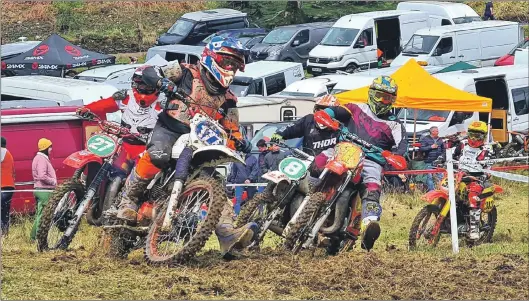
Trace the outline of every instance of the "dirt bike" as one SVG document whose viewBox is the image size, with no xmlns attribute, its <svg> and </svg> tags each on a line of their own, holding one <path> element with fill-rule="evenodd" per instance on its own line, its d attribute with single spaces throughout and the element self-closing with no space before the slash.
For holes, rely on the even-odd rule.
<svg viewBox="0 0 529 301">
<path fill-rule="evenodd" d="M 37 247 L 40 252 L 50 249 L 66 249 L 74 237 L 79 227 L 82 215 L 87 210 L 86 218 L 89 223 L 97 226 L 101 225 L 103 210 L 107 209 L 120 190 L 123 181 L 131 170 L 132 164 L 115 165 L 127 161 L 127 144 L 123 143 L 125 139 L 135 140 L 145 145 L 145 139 L 139 134 L 132 134 L 128 128 L 124 127 L 119 124 L 100 119 L 94 115 L 89 113 L 79 117 L 89 121 L 96 121 L 100 127 L 102 131 L 94 134 L 87 140 L 85 150 L 73 153 L 64 160 L 64 164 L 76 169 L 72 178 L 59 185 L 52 194 L 47 204 L 43 210 L 41 221 L 37 233 Z M 140 144 L 140 148 L 146 148 Z"/>
<path fill-rule="evenodd" d="M 296 148 L 293 148 L 283 143 L 278 143 L 279 146 L 287 148 L 292 152 L 293 156 L 283 159 L 279 164 L 277 171 L 270 171 L 261 177 L 270 181 L 263 192 L 257 194 L 245 204 L 236 221 L 236 226 L 238 227 L 252 221 L 259 225 L 259 231 L 256 238 L 248 248 L 257 247 L 263 239 L 267 231 L 270 230 L 281 237 L 285 226 L 310 190 L 310 169 L 314 160 L 314 156 L 308 154 Z"/>
<path fill-rule="evenodd" d="M 507 158 L 525 156 L 529 156 L 529 134 L 525 134 L 517 132 L 513 132 L 509 131 L 512 136 L 512 142 L 508 143 L 500 152 L 500 158 Z"/>
<path fill-rule="evenodd" d="M 477 177 L 468 175 L 463 171 L 459 171 L 456 175 L 456 207 L 458 226 L 458 235 L 465 238 L 468 245 L 475 245 L 491 241 L 497 222 L 497 211 L 495 203 L 495 195 L 504 191 L 500 186 L 494 184 L 486 186 L 480 194 L 477 200 L 469 201 L 468 194 L 469 186 L 476 182 L 483 183 L 489 178 L 486 175 Z M 414 249 L 418 248 L 420 243 L 425 243 L 427 246 L 436 247 L 442 234 L 451 234 L 450 213 L 450 203 L 448 195 L 447 178 L 445 177 L 437 189 L 427 193 L 421 198 L 428 204 L 418 213 L 413 222 L 409 232 L 409 245 L 410 249 Z M 479 233 L 479 238 L 470 238 L 471 218 L 471 214 L 479 215 L 479 221 L 478 225 Z M 478 216 L 474 216 L 475 219 L 478 220 Z"/>
<path fill-rule="evenodd" d="M 103 227 L 109 234 L 104 243 L 108 245 L 110 255 L 124 257 L 133 249 L 143 247 L 145 260 L 152 265 L 182 263 L 188 260 L 202 249 L 220 219 L 221 213 L 228 200 L 225 191 L 224 179 L 214 168 L 221 164 L 231 162 L 246 162 L 236 152 L 227 146 L 228 136 L 218 122 L 197 112 L 190 121 L 190 133 L 180 136 L 173 147 L 169 167 L 162 170 L 151 181 L 143 197 L 145 201 L 138 210 L 137 225 L 128 225 L 115 218 L 116 211 L 108 210 L 106 214 L 111 222 Z M 186 99 L 180 95 L 178 99 Z"/>
<path fill-rule="evenodd" d="M 360 229 L 362 205 L 361 196 L 365 189 L 361 179 L 363 164 L 366 154 L 372 152 L 381 153 L 385 161 L 397 170 L 406 169 L 406 162 L 404 157 L 395 155 L 388 151 L 384 151 L 353 134 L 342 132 L 342 142 L 338 143 L 333 150 L 330 157 L 318 179 L 318 184 L 307 202 L 301 205 L 296 213 L 287 226 L 284 245 L 284 249 L 291 250 L 295 255 L 303 248 L 309 249 L 315 246 L 325 246 L 328 254 L 332 255 L 352 249 L 360 234 Z"/>
</svg>

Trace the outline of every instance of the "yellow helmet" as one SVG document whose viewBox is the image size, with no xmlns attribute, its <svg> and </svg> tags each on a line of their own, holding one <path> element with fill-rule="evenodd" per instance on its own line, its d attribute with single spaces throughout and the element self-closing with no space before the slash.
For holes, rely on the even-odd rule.
<svg viewBox="0 0 529 301">
<path fill-rule="evenodd" d="M 388 113 L 391 109 L 396 100 L 398 87 L 394 79 L 388 76 L 379 76 L 375 78 L 369 88 L 368 95 L 368 104 L 371 110 L 375 115 L 379 116 Z"/>
<path fill-rule="evenodd" d="M 468 142 L 469 146 L 476 148 L 481 146 L 483 145 L 488 132 L 488 127 L 486 123 L 481 121 L 473 121 L 468 127 Z"/>
</svg>

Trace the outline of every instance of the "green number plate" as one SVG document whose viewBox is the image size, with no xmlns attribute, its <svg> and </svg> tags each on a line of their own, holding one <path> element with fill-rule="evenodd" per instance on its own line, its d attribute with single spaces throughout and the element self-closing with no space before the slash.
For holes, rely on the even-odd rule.
<svg viewBox="0 0 529 301">
<path fill-rule="evenodd" d="M 306 166 L 303 161 L 297 158 L 291 157 L 289 157 L 282 160 L 279 165 L 279 171 L 280 171 L 284 174 L 290 179 L 295 180 L 299 179 L 305 174 L 307 170 Z"/>
<path fill-rule="evenodd" d="M 89 138 L 87 142 L 87 150 L 100 157 L 106 157 L 111 156 L 115 152 L 116 148 L 116 143 L 113 139 L 108 136 L 104 135 L 96 134 Z"/>
</svg>

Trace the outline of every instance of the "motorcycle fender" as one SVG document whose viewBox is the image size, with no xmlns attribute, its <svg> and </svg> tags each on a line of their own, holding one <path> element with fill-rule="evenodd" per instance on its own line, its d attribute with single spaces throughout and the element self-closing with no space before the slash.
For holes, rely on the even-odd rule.
<svg viewBox="0 0 529 301">
<path fill-rule="evenodd" d="M 499 193 L 503 193 L 504 191 L 502 187 L 496 184 L 493 184 L 494 189 L 494 193 L 499 194 Z"/>
<path fill-rule="evenodd" d="M 291 181 L 286 175 L 279 171 L 272 171 L 262 175 L 262 178 L 273 182 L 277 184 L 283 181 L 286 181 L 289 185 L 291 182 Z"/>
<path fill-rule="evenodd" d="M 73 153 L 73 154 L 69 155 L 63 162 L 66 165 L 74 168 L 77 169 L 82 167 L 89 163 L 94 162 L 98 162 L 96 163 L 102 164 L 103 162 L 102 158 L 88 151 L 84 150 Z"/>
<path fill-rule="evenodd" d="M 433 205 L 437 205 L 440 203 L 440 199 L 444 199 L 446 200 L 448 199 L 448 195 L 447 192 L 438 190 L 433 190 L 423 195 L 422 200 Z"/>
<path fill-rule="evenodd" d="M 221 153 L 227 157 L 232 158 L 234 162 L 239 162 L 245 164 L 245 160 L 239 155 L 228 147 L 219 145 L 212 145 L 208 146 L 205 146 L 200 148 L 193 152 L 193 158 L 197 156 L 199 154 L 205 154 L 206 152 L 213 153 Z"/>
</svg>

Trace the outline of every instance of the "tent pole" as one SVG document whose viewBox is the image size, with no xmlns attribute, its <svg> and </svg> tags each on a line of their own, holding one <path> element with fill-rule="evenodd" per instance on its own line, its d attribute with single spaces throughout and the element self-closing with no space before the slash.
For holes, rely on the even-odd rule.
<svg viewBox="0 0 529 301">
<path fill-rule="evenodd" d="M 414 128 L 413 139 L 413 143 L 416 143 L 416 127 L 417 113 L 417 109 L 415 109 L 414 112 Z M 414 150 L 412 154 L 412 160 L 414 159 L 415 153 L 415 146 L 414 148 L 413 146 Z"/>
<path fill-rule="evenodd" d="M 65 69 L 63 67 L 61 70 L 61 77 L 64 78 L 65 76 L 65 71 L 64 73 Z"/>
</svg>

